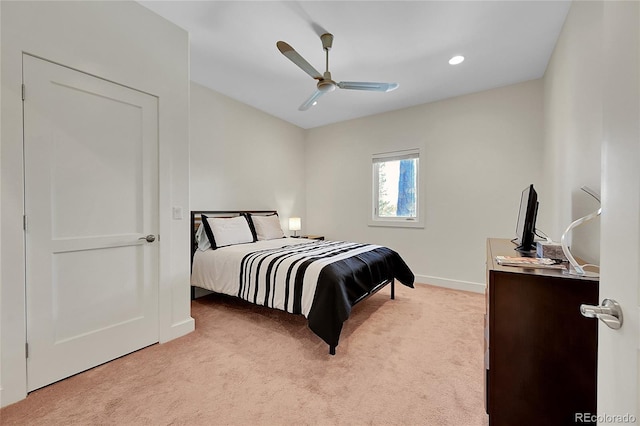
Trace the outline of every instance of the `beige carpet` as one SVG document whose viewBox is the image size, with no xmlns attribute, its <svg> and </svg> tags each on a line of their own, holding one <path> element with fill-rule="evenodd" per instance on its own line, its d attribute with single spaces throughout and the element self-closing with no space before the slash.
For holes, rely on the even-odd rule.
<svg viewBox="0 0 640 426">
<path fill-rule="evenodd" d="M 422 285 L 412 289 L 397 285 L 396 300 L 390 300 L 388 288 L 355 307 L 345 326 L 335 357 L 328 355 L 328 347 L 308 329 L 305 318 L 250 305 L 236 299 L 215 295 L 199 299 L 192 304 L 192 314 L 196 321 L 196 331 L 166 344 L 152 346 L 34 392 L 24 400 L 0 410 L 0 425 L 372 425 L 487 425 L 483 402 L 483 327 L 484 299 L 482 295 Z"/>
</svg>

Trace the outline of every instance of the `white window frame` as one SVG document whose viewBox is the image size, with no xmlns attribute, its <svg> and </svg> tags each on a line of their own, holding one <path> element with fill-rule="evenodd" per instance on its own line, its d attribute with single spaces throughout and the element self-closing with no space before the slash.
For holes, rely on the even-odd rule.
<svg viewBox="0 0 640 426">
<path fill-rule="evenodd" d="M 420 148 L 409 149 L 391 152 L 372 154 L 372 182 L 371 205 L 371 216 L 369 222 L 369 226 L 389 227 L 417 228 L 424 228 L 423 207 L 423 198 L 420 189 L 421 185 L 420 162 Z M 376 164 L 388 161 L 395 161 L 405 159 L 416 159 L 416 218 L 398 217 L 382 217 L 378 215 L 379 195 L 379 180 L 378 171 Z"/>
</svg>

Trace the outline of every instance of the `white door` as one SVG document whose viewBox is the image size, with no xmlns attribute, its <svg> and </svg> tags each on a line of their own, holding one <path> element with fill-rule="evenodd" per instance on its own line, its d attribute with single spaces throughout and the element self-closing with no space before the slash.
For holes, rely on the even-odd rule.
<svg viewBox="0 0 640 426">
<path fill-rule="evenodd" d="M 639 345 L 640 230 L 640 75 L 639 69 L 640 51 L 640 10 L 638 2 L 604 2 L 604 69 L 603 118 L 601 250 L 601 270 L 600 297 L 614 299 L 621 303 L 623 314 L 623 324 L 621 330 L 612 330 L 600 322 L 599 330 L 598 373 L 598 424 L 640 424 L 638 397 L 639 379 L 638 364 L 640 360 Z"/>
<path fill-rule="evenodd" d="M 155 97 L 93 76 L 28 55 L 23 55 L 25 180 L 27 331 L 28 354 L 27 363 L 28 391 L 33 390 L 154 343 L 158 341 L 158 242 L 148 242 L 141 237 L 158 232 L 158 103 Z"/>
</svg>

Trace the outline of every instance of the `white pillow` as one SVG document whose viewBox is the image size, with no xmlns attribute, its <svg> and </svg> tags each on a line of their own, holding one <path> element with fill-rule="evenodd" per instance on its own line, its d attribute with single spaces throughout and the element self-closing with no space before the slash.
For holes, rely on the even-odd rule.
<svg viewBox="0 0 640 426">
<path fill-rule="evenodd" d="M 214 249 L 220 247 L 237 244 L 253 242 L 254 240 L 249 224 L 245 216 L 239 216 L 231 218 L 206 218 L 207 222 L 211 230 L 215 243 L 211 240 L 211 244 Z"/>
<path fill-rule="evenodd" d="M 201 223 L 198 228 L 195 235 L 197 244 L 199 250 L 204 251 L 205 251 L 211 248 L 211 244 L 206 234 L 204 225 Z"/>
<path fill-rule="evenodd" d="M 277 215 L 262 216 L 258 215 L 251 215 L 251 219 L 255 228 L 257 240 L 267 240 L 280 238 L 284 238 L 284 233 L 281 227 L 280 221 Z"/>
</svg>

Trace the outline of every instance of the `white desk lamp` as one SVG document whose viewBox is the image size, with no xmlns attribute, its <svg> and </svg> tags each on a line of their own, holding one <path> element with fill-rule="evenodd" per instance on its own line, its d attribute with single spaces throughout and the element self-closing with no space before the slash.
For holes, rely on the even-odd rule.
<svg viewBox="0 0 640 426">
<path fill-rule="evenodd" d="M 597 277 L 599 274 L 586 271 L 584 269 L 576 260 L 570 252 L 567 242 L 567 235 L 572 229 L 586 222 L 599 216 L 602 209 L 601 206 L 598 210 L 576 220 L 569 225 L 562 235 L 561 240 L 562 251 L 570 263 L 569 274 L 584 276 L 592 276 Z M 580 188 L 599 202 L 601 202 L 599 194 L 593 190 L 585 186 Z"/>
</svg>

